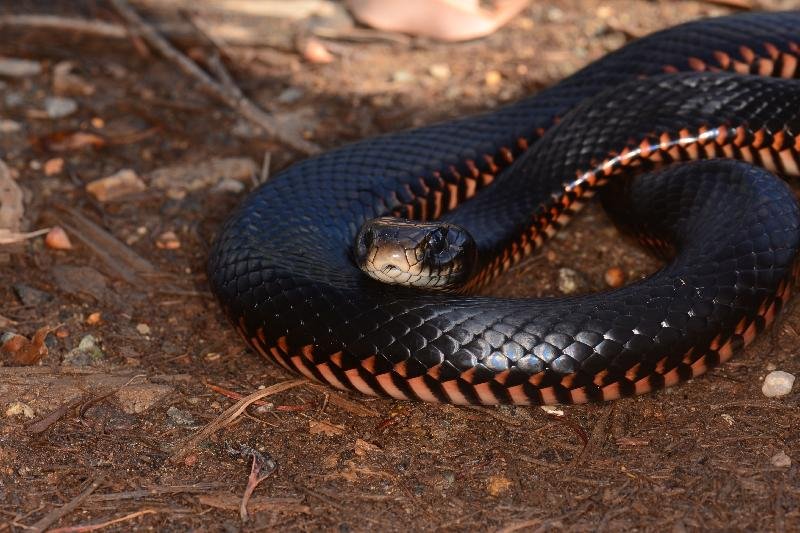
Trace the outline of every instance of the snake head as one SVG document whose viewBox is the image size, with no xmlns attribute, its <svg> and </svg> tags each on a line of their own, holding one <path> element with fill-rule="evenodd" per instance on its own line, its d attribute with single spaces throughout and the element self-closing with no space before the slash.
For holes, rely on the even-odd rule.
<svg viewBox="0 0 800 533">
<path fill-rule="evenodd" d="M 434 222 L 430 223 L 411 221 L 390 217 L 382 217 L 365 222 L 355 239 L 355 258 L 360 269 L 370 277 L 385 283 L 437 290 L 454 290 L 464 285 L 471 275 L 477 262 L 477 248 L 474 240 L 467 230 L 454 224 Z"/>
</svg>

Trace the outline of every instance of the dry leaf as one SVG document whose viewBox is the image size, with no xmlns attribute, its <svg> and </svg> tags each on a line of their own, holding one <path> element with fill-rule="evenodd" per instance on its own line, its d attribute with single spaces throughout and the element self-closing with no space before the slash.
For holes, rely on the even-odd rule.
<svg viewBox="0 0 800 533">
<path fill-rule="evenodd" d="M 132 169 L 122 169 L 114 174 L 98 179 L 86 184 L 86 190 L 100 202 L 104 202 L 119 199 L 131 194 L 142 192 L 146 189 L 146 185 Z"/>
<path fill-rule="evenodd" d="M 0 357 L 13 365 L 34 365 L 49 353 L 45 341 L 46 337 L 53 330 L 49 326 L 44 326 L 38 330 L 30 340 L 23 336 L 12 333 L 8 333 L 0 337 Z"/>
</svg>

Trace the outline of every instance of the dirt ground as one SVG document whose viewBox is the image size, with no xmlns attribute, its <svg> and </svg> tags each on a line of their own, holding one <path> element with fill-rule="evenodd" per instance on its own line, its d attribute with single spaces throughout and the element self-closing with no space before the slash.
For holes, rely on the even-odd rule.
<svg viewBox="0 0 800 533">
<path fill-rule="evenodd" d="M 562 407 L 561 414 L 536 408 L 472 408 L 402 402 L 349 395 L 302 383 L 270 395 L 218 430 L 189 441 L 241 397 L 296 378 L 247 350 L 209 294 L 204 268 L 209 245 L 222 221 L 258 178 L 265 156 L 272 174 L 301 157 L 201 91 L 197 83 L 136 38 L 93 35 L 74 30 L 33 29 L 3 23 L 3 16 L 45 13 L 122 23 L 114 10 L 101 1 L 53 2 L 27 0 L 0 4 L 0 56 L 35 61 L 31 73 L 0 77 L 0 156 L 25 197 L 21 232 L 61 225 L 72 240 L 72 250 L 51 250 L 40 237 L 0 247 L 0 329 L 29 337 L 46 327 L 45 356 L 36 366 L 0 366 L 0 532 L 76 526 L 79 532 L 110 522 L 104 530 L 475 530 L 518 531 L 717 530 L 800 531 L 800 394 L 770 400 L 761 394 L 762 379 L 773 368 L 799 374 L 797 306 L 750 348 L 709 375 L 670 390 L 606 404 Z M 691 1 L 559 0 L 535 2 L 503 30 L 484 39 L 455 45 L 350 27 L 342 11 L 328 1 L 296 0 L 289 2 L 174 2 L 133 4 L 194 59 L 205 65 L 217 49 L 198 30 L 205 27 L 243 92 L 307 140 L 328 148 L 367 136 L 490 108 L 543 88 L 637 36 L 690 19 L 731 10 L 716 3 Z M 652 260 L 620 238 L 599 207 L 591 206 L 538 256 L 496 284 L 494 293 L 559 294 L 559 276 L 575 277 L 581 290 L 603 289 L 605 270 L 617 266 L 632 280 L 658 267 Z M 87 184 L 125 169 L 134 170 L 140 181 L 122 198 L 102 201 Z M 254 489 L 244 522 L 239 510 L 255 453 L 272 473 Z M 313 63 L 300 52 L 313 36 L 333 55 L 330 63 Z M 770 9 L 798 6 L 796 1 L 759 1 Z"/>
</svg>

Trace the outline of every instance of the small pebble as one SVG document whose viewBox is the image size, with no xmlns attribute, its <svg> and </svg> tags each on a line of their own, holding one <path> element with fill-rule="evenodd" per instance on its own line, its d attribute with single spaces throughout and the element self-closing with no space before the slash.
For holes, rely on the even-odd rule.
<svg viewBox="0 0 800 533">
<path fill-rule="evenodd" d="M 160 249 L 173 250 L 181 248 L 181 243 L 174 231 L 166 231 L 160 235 L 156 240 L 156 247 Z"/>
<path fill-rule="evenodd" d="M 61 173 L 63 171 L 65 162 L 63 158 L 53 158 L 48 160 L 44 164 L 43 169 L 46 176 L 54 176 Z"/>
<path fill-rule="evenodd" d="M 97 344 L 97 341 L 93 335 L 87 335 L 82 338 L 77 347 L 69 352 L 64 357 L 63 364 L 80 367 L 84 366 L 88 366 L 97 362 L 104 358 L 104 354 Z"/>
<path fill-rule="evenodd" d="M 795 379 L 795 375 L 782 371 L 773 371 L 768 374 L 764 380 L 762 387 L 762 393 L 768 397 L 778 397 L 787 395 L 791 392 Z"/>
<path fill-rule="evenodd" d="M 485 75 L 485 85 L 491 88 L 496 88 L 501 84 L 502 80 L 502 76 L 500 72 L 495 70 L 489 70 Z"/>
<path fill-rule="evenodd" d="M 0 133 L 13 133 L 21 131 L 22 125 L 18 122 L 8 119 L 0 119 Z"/>
<path fill-rule="evenodd" d="M 39 74 L 41 71 L 41 66 L 38 62 L 16 58 L 0 58 L 0 76 L 18 78 L 33 76 Z"/>
<path fill-rule="evenodd" d="M 87 317 L 85 321 L 87 325 L 97 325 L 101 323 L 102 321 L 102 316 L 100 312 L 93 312 Z"/>
<path fill-rule="evenodd" d="M 33 409 L 29 405 L 18 401 L 16 401 L 9 404 L 5 412 L 6 417 L 17 417 L 21 416 L 25 418 L 30 419 L 34 418 L 35 414 Z"/>
<path fill-rule="evenodd" d="M 215 192 L 229 193 L 234 194 L 238 194 L 242 193 L 245 189 L 245 184 L 242 182 L 234 179 L 226 178 L 218 183 L 212 190 Z"/>
<path fill-rule="evenodd" d="M 721 418 L 727 422 L 729 426 L 733 426 L 735 422 L 734 423 L 734 418 L 729 414 L 725 413 L 721 415 Z"/>
<path fill-rule="evenodd" d="M 437 79 L 443 80 L 447 79 L 451 76 L 451 72 L 450 68 L 447 64 L 441 63 L 437 63 L 431 65 L 428 70 L 431 76 Z"/>
<path fill-rule="evenodd" d="M 617 288 L 623 285 L 625 281 L 625 273 L 621 268 L 617 267 L 613 267 L 608 269 L 605 273 L 604 277 L 605 281 L 608 286 L 613 288 Z"/>
<path fill-rule="evenodd" d="M 564 267 L 558 270 L 558 276 L 557 285 L 559 290 L 564 294 L 572 294 L 580 290 L 585 289 L 587 284 L 585 278 L 578 272 L 572 269 Z"/>
<path fill-rule="evenodd" d="M 133 170 L 129 169 L 123 169 L 114 174 L 98 179 L 91 182 L 86 185 L 86 190 L 100 202 L 104 202 L 118 199 L 136 193 L 142 192 L 147 189 L 145 184 Z"/>
<path fill-rule="evenodd" d="M 170 406 L 167 411 L 167 415 L 171 424 L 175 426 L 191 428 L 198 426 L 195 419 L 187 412 L 181 410 L 173 406 Z"/>
<path fill-rule="evenodd" d="M 399 70 L 392 73 L 391 81 L 395 83 L 406 83 L 414 80 L 414 75 L 410 72 L 406 70 Z"/>
<path fill-rule="evenodd" d="M 149 325 L 145 323 L 141 323 L 137 324 L 136 329 L 141 335 L 148 335 L 151 333 L 151 329 Z"/>
<path fill-rule="evenodd" d="M 38 306 L 44 304 L 53 300 L 53 296 L 47 292 L 22 283 L 17 283 L 12 285 L 13 290 L 23 305 L 30 306 Z"/>
<path fill-rule="evenodd" d="M 776 454 L 772 456 L 770 460 L 772 465 L 776 467 L 783 468 L 787 468 L 791 466 L 791 458 L 783 451 L 781 451 Z"/>
<path fill-rule="evenodd" d="M 488 491 L 491 496 L 499 496 L 506 492 L 510 489 L 512 485 L 512 481 L 506 477 L 500 476 L 491 476 L 488 481 L 487 486 Z"/>
<path fill-rule="evenodd" d="M 69 250 L 73 248 L 68 235 L 63 228 L 56 226 L 49 231 L 45 237 L 45 245 L 51 249 L 60 250 Z"/>
<path fill-rule="evenodd" d="M 306 61 L 316 64 L 325 64 L 333 62 L 335 58 L 320 40 L 313 38 L 308 39 L 302 47 L 302 54 Z"/>
<path fill-rule="evenodd" d="M 281 92 L 277 99 L 278 102 L 284 104 L 292 104 L 300 100 L 304 95 L 304 91 L 297 87 L 290 87 Z"/>
<path fill-rule="evenodd" d="M 57 119 L 66 117 L 77 111 L 78 105 L 76 101 L 70 98 L 62 97 L 49 97 L 45 99 L 45 111 L 50 119 Z"/>
</svg>

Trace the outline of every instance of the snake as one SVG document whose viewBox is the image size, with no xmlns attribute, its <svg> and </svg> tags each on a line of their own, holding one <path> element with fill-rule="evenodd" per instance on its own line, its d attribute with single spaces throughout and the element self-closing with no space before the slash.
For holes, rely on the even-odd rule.
<svg viewBox="0 0 800 533">
<path fill-rule="evenodd" d="M 253 350 L 291 372 L 343 390 L 398 399 L 459 404 L 553 404 L 611 400 L 659 389 L 690 379 L 729 359 L 772 323 L 786 305 L 796 285 L 800 244 L 800 209 L 785 179 L 800 173 L 800 11 L 747 13 L 691 21 L 636 39 L 541 92 L 484 113 L 364 139 L 294 163 L 249 193 L 217 232 L 207 265 L 211 289 L 235 329 Z M 665 261 L 657 272 L 618 288 L 590 294 L 537 298 L 501 298 L 481 293 L 485 285 L 538 249 L 597 193 L 614 221 Z M 378 264 L 385 279 L 372 279 L 358 267 L 377 239 L 386 246 L 397 226 L 409 225 L 423 242 L 383 255 L 407 258 L 407 265 Z M 428 269 L 455 275 L 461 289 L 429 290 L 419 271 Z M 386 231 L 374 229 L 375 221 L 391 223 Z M 420 269 L 397 274 L 421 261 Z"/>
</svg>

